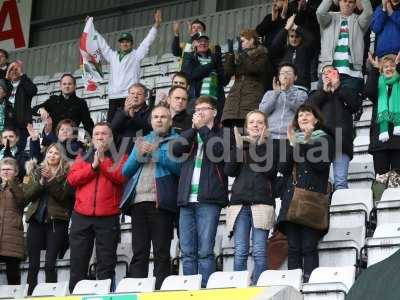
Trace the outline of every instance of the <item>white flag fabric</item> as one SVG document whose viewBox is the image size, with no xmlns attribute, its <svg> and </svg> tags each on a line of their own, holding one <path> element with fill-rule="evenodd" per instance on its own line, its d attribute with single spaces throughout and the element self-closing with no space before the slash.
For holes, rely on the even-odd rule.
<svg viewBox="0 0 400 300">
<path fill-rule="evenodd" d="M 86 22 L 83 33 L 80 38 L 80 62 L 82 73 L 82 77 L 84 81 L 85 85 L 85 89 L 88 91 L 96 91 L 99 84 L 103 79 L 103 75 L 101 65 L 101 51 L 98 45 L 97 41 L 98 33 L 95 29 L 93 23 L 93 18 L 89 17 Z"/>
</svg>

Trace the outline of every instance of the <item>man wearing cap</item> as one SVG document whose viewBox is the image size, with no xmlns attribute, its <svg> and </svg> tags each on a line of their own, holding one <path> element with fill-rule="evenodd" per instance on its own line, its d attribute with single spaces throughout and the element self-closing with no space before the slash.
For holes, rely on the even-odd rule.
<svg viewBox="0 0 400 300">
<path fill-rule="evenodd" d="M 111 122 L 113 115 L 118 107 L 123 107 L 125 98 L 128 96 L 128 87 L 135 83 L 138 83 L 140 79 L 140 65 L 141 61 L 148 53 L 151 45 L 155 39 L 162 20 L 161 15 L 161 11 L 157 10 L 154 17 L 155 23 L 137 49 L 133 49 L 133 36 L 128 32 L 123 32 L 118 39 L 118 50 L 112 50 L 102 36 L 98 34 L 98 44 L 103 57 L 110 65 L 110 75 L 108 91 L 109 97 L 109 108 L 107 118 L 108 122 Z"/>
<path fill-rule="evenodd" d="M 188 42 L 184 43 L 180 43 L 179 30 L 179 22 L 174 21 L 173 25 L 173 29 L 174 37 L 172 44 L 172 52 L 174 56 L 181 57 L 187 53 L 191 53 L 193 49 L 192 46 L 193 42 L 199 34 L 203 33 L 203 35 L 206 31 L 206 26 L 203 22 L 198 19 L 196 19 L 190 23 L 189 28 L 190 39 Z"/>
<path fill-rule="evenodd" d="M 209 37 L 203 33 L 199 33 L 194 40 L 194 51 L 183 57 L 182 70 L 188 77 L 190 82 L 189 97 L 190 101 L 189 106 L 189 110 L 193 105 L 193 101 L 200 96 L 207 96 L 212 98 L 217 101 L 217 120 L 219 121 L 221 116 L 225 100 L 224 86 L 229 82 L 230 78 L 226 78 L 222 64 L 221 50 L 219 46 L 215 48 L 215 53 L 211 53 L 209 46 Z"/>
</svg>

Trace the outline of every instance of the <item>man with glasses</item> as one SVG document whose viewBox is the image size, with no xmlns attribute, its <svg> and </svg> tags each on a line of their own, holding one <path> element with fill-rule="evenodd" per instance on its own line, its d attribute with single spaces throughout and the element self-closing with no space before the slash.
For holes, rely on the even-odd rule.
<svg viewBox="0 0 400 300">
<path fill-rule="evenodd" d="M 181 133 L 182 140 L 175 143 L 173 147 L 173 154 L 178 158 L 184 158 L 178 190 L 178 198 L 177 203 L 180 208 L 179 229 L 180 244 L 182 253 L 183 273 L 187 275 L 202 274 L 202 287 L 205 287 L 209 277 L 216 269 L 214 251 L 215 238 L 221 209 L 228 204 L 228 197 L 227 178 L 224 173 L 223 168 L 224 164 L 221 158 L 224 152 L 223 137 L 223 129 L 219 128 L 214 120 L 217 114 L 217 105 L 215 100 L 209 97 L 200 96 L 195 103 L 192 128 Z"/>
<path fill-rule="evenodd" d="M 268 116 L 269 129 L 273 144 L 273 166 L 275 177 L 277 173 L 277 166 L 279 162 L 284 162 L 286 151 L 285 149 L 289 146 L 289 142 L 287 134 L 288 126 L 292 121 L 299 106 L 305 102 L 308 96 L 307 92 L 294 86 L 294 83 L 297 78 L 297 69 L 292 63 L 282 63 L 278 70 L 279 77 L 273 79 L 273 90 L 266 92 L 258 108 Z"/>
<path fill-rule="evenodd" d="M 150 110 L 145 101 L 146 101 L 147 88 L 142 83 L 135 83 L 128 90 L 128 95 L 125 101 L 123 108 L 118 108 L 112 120 L 111 125 L 113 131 L 117 136 L 117 143 L 121 147 L 126 148 L 126 153 L 130 153 L 134 143 L 132 138 L 139 136 L 143 136 L 147 134 L 152 130 L 149 122 Z"/>
<path fill-rule="evenodd" d="M 219 122 L 221 115 L 225 100 L 224 86 L 229 82 L 230 78 L 226 78 L 223 67 L 222 62 L 221 52 L 219 47 L 216 47 L 215 53 L 211 53 L 209 49 L 209 37 L 203 34 L 199 34 L 196 39 L 196 44 L 195 51 L 184 57 L 182 66 L 182 70 L 187 76 L 190 82 L 189 97 L 192 102 L 200 96 L 206 96 L 216 100 L 217 106 L 217 119 Z"/>
</svg>

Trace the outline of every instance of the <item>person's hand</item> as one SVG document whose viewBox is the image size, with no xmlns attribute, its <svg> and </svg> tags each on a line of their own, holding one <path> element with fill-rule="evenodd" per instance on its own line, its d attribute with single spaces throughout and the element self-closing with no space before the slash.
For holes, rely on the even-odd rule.
<svg viewBox="0 0 400 300">
<path fill-rule="evenodd" d="M 235 144 L 237 148 L 242 149 L 243 147 L 243 138 L 239 131 L 239 129 L 235 126 L 234 125 L 234 130 Z"/>
<path fill-rule="evenodd" d="M 394 10 L 390 1 L 387 1 L 387 2 L 386 6 L 388 15 L 391 16 L 393 14 Z"/>
<path fill-rule="evenodd" d="M 278 79 L 279 78 L 273 77 L 272 84 L 273 90 L 276 91 L 281 91 L 281 85 Z"/>
<path fill-rule="evenodd" d="M 291 145 L 294 145 L 295 139 L 295 134 L 294 129 L 292 124 L 289 124 L 287 129 L 287 133 L 288 139 Z"/>
<path fill-rule="evenodd" d="M 96 150 L 94 154 L 94 158 L 92 164 L 91 164 L 93 169 L 96 169 L 99 165 L 100 163 L 98 151 Z"/>
<path fill-rule="evenodd" d="M 42 108 L 39 109 L 38 112 L 39 113 L 42 120 L 42 121 L 46 121 L 49 117 L 49 114 L 46 109 L 42 107 Z"/>
<path fill-rule="evenodd" d="M 339 87 L 340 85 L 340 81 L 339 77 L 335 77 L 331 82 L 331 91 L 332 93 L 336 91 Z"/>
<path fill-rule="evenodd" d="M 201 115 L 197 113 L 194 113 L 192 118 L 193 128 L 199 129 L 200 128 L 206 125 L 205 124 L 205 123 Z"/>
<path fill-rule="evenodd" d="M 382 9 L 385 13 L 387 10 L 387 6 L 388 0 L 382 0 Z"/>
<path fill-rule="evenodd" d="M 400 64 L 400 51 L 399 51 L 395 59 L 395 63 L 396 65 Z"/>
<path fill-rule="evenodd" d="M 327 79 L 323 80 L 323 90 L 326 92 L 330 92 L 332 88 L 332 87 L 330 79 L 326 78 Z"/>
<path fill-rule="evenodd" d="M 30 123 L 28 123 L 26 128 L 32 141 L 35 141 L 39 139 L 39 135 L 36 130 L 33 129 L 33 125 Z"/>
<path fill-rule="evenodd" d="M 375 68 L 379 69 L 380 65 L 379 63 L 379 59 L 376 55 L 374 58 L 371 52 L 369 52 L 368 55 L 368 60 L 374 68 Z"/>
<path fill-rule="evenodd" d="M 281 14 L 281 18 L 284 19 L 286 18 L 288 9 L 288 0 L 285 0 L 284 3 Z"/>
<path fill-rule="evenodd" d="M 287 20 L 286 24 L 285 29 L 288 31 L 292 29 L 295 23 L 294 23 L 296 15 L 295 14 L 293 15 L 287 19 Z"/>
<path fill-rule="evenodd" d="M 257 145 L 259 145 L 263 144 L 266 140 L 267 134 L 267 130 L 266 126 L 263 126 L 263 128 L 261 132 L 261 134 L 257 142 Z"/>
<path fill-rule="evenodd" d="M 175 36 L 179 36 L 180 27 L 180 23 L 176 21 L 174 21 L 172 25 L 172 29 Z"/>
<path fill-rule="evenodd" d="M 128 96 L 125 101 L 124 106 L 124 111 L 132 117 L 134 116 L 130 114 L 134 114 L 134 99 L 130 96 Z"/>
<path fill-rule="evenodd" d="M 148 142 L 143 140 L 137 146 L 138 151 L 141 156 L 143 156 L 147 154 L 151 154 L 155 149 L 155 145 L 152 144 Z"/>
<path fill-rule="evenodd" d="M 303 129 L 305 137 L 304 135 L 304 138 L 305 142 L 308 142 L 311 136 L 313 131 L 314 131 L 314 126 L 310 124 L 311 125 L 306 125 Z"/>
<path fill-rule="evenodd" d="M 279 9 L 276 3 L 273 3 L 271 9 L 272 9 L 271 12 L 271 17 L 273 22 L 276 21 L 279 15 Z"/>
<path fill-rule="evenodd" d="M 159 98 L 159 100 L 160 98 L 159 103 L 163 103 L 163 104 L 167 103 L 167 100 L 168 96 L 165 92 L 161 92 L 163 93 L 160 93 Z"/>
<path fill-rule="evenodd" d="M 161 11 L 160 9 L 157 9 L 155 13 L 154 18 L 155 21 L 154 26 L 157 28 L 159 28 L 162 22 L 162 18 Z"/>
<path fill-rule="evenodd" d="M 40 174 L 44 179 L 49 180 L 53 175 L 50 169 L 46 167 L 42 167 L 40 170 Z"/>
</svg>

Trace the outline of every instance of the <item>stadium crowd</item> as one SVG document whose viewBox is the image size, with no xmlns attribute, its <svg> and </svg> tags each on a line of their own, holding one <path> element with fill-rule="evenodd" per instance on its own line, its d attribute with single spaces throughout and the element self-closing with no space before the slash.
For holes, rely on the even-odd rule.
<svg viewBox="0 0 400 300">
<path fill-rule="evenodd" d="M 154 257 L 154 273 L 157 290 L 171 271 L 170 250 L 174 227 L 178 229 L 184 275 L 201 274 L 203 287 L 216 268 L 214 245 L 221 209 L 226 207 L 227 231 L 234 240 L 234 271 L 246 270 L 251 238 L 254 261 L 252 284 L 269 265 L 267 250 L 269 231 L 279 230 L 288 237 L 288 269 L 303 269 L 305 283 L 318 264 L 317 243 L 327 231 L 326 217 L 329 209 L 329 195 L 334 190 L 347 188 L 349 163 L 353 156 L 354 120 L 359 114 L 366 95 L 373 104 L 369 152 L 373 155 L 375 172 L 379 176 L 400 168 L 400 0 L 384 0 L 380 4 L 366 0 L 272 0 L 272 10 L 255 29 L 243 28 L 237 41 L 228 39 L 228 52 L 222 55 L 220 46 L 212 43 L 201 19 L 192 21 L 182 43 L 179 22 L 173 24 L 172 54 L 181 58 L 181 70 L 171 78 L 171 88 L 167 96 L 149 102 L 149 90 L 140 81 L 140 63 L 157 37 L 162 18 L 160 10 L 155 13 L 153 26 L 136 49 L 130 32 L 122 33 L 114 51 L 100 35 L 101 55 L 110 65 L 108 121 L 93 124 L 86 101 L 75 94 L 77 80 L 67 72 L 60 79 L 61 95 L 51 95 L 43 104 L 30 107 L 38 88 L 24 71 L 22 61 L 8 62 L 8 53 L 0 48 L 0 127 L 2 147 L 0 151 L 0 262 L 5 262 L 8 284 L 21 284 L 20 263 L 27 256 L 29 260 L 28 282 L 30 295 L 37 283 L 41 250 L 46 249 L 45 266 L 46 282 L 57 282 L 56 261 L 59 254 L 70 248 L 70 291 L 79 280 L 86 279 L 94 245 L 97 259 L 96 277 L 100 279 L 115 278 L 116 252 L 120 237 L 120 214 L 132 217 L 132 259 L 127 277 L 148 277 L 151 244 Z M 308 210 L 301 217 L 295 205 L 302 201 L 315 201 L 319 211 Z M 35 131 L 32 125 L 32 116 L 40 116 L 45 125 L 42 133 Z M 91 142 L 78 140 L 77 128 L 82 125 Z M 375 33 L 375 54 L 368 53 L 370 31 Z M 279 215 L 275 216 L 275 198 L 283 200 Z M 225 100 L 224 88 L 232 78 L 234 83 Z M 25 207 L 27 230 L 25 244 L 22 220 Z M 235 178 L 229 196 L 227 176 Z M 333 163 L 333 181 L 329 184 L 329 171 Z"/>
</svg>

